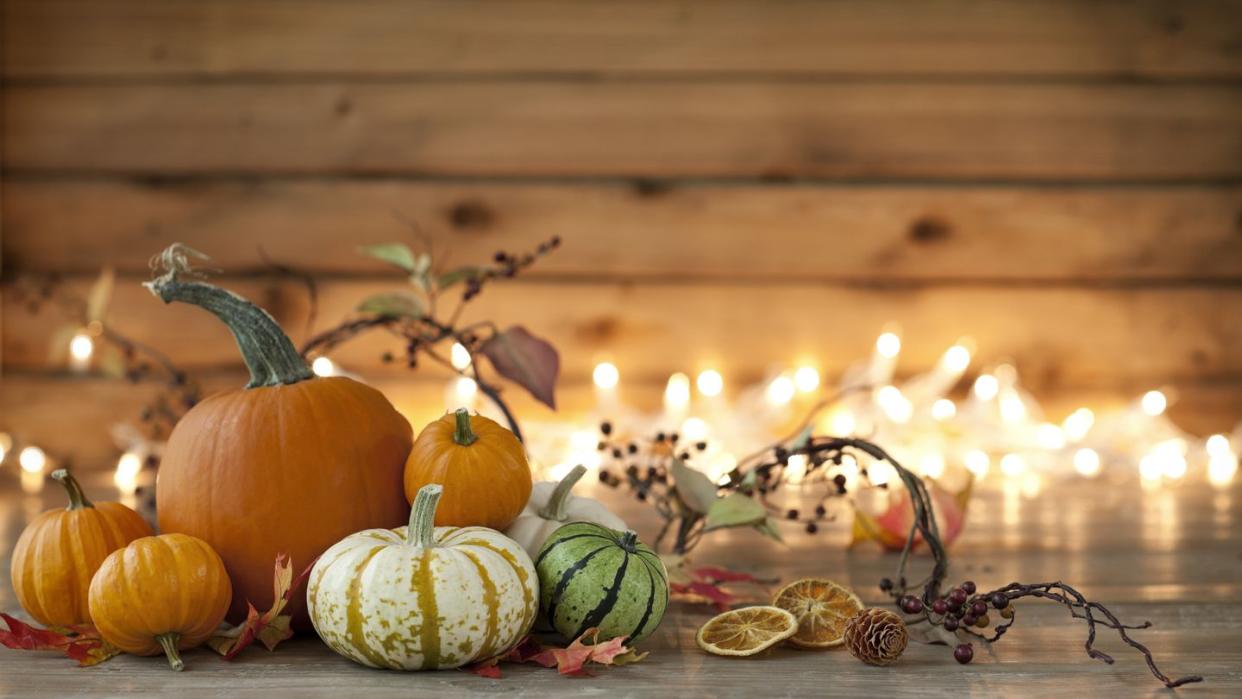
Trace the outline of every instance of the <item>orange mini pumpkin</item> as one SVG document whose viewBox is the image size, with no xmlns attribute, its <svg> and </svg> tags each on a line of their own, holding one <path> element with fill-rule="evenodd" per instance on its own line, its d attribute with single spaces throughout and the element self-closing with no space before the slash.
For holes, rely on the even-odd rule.
<svg viewBox="0 0 1242 699">
<path fill-rule="evenodd" d="M 411 503 L 423 486 L 434 483 L 444 486 L 444 493 L 436 511 L 435 522 L 436 526 L 482 526 L 503 531 L 521 513 L 529 498 L 532 488 L 532 477 L 522 444 L 511 432 L 494 421 L 480 415 L 470 416 L 467 410 L 460 409 L 429 424 L 419 435 L 406 463 L 404 480 L 406 497 Z"/>
<path fill-rule="evenodd" d="M 412 429 L 379 391 L 346 377 L 316 377 L 271 316 L 242 297 L 206 283 L 181 278 L 190 272 L 186 248 L 174 245 L 160 257 L 166 273 L 147 285 L 160 299 L 197 305 L 216 315 L 233 333 L 252 378 L 247 388 L 213 395 L 189 410 L 172 431 L 164 452 L 156 490 L 160 530 L 198 536 L 218 551 L 232 580 L 234 593 L 229 618 L 236 623 L 245 618 L 248 600 L 262 610 L 272 602 L 272 564 L 278 553 L 287 553 L 300 570 L 343 537 L 366 528 L 395 528 L 405 522 L 410 510 L 402 490 L 403 468 L 412 443 Z M 297 629 L 310 630 L 304 595 L 296 595 L 288 605 Z"/>
<path fill-rule="evenodd" d="M 181 534 L 166 534 L 141 538 L 108 556 L 92 580 L 89 592 L 90 614 L 98 631 L 106 641 L 128 653 L 147 656 L 165 653 L 173 670 L 184 668 L 178 651 L 200 645 L 213 635 L 225 616 L 232 596 L 232 587 L 223 563 L 217 553 L 201 539 Z"/>
<path fill-rule="evenodd" d="M 66 626 L 90 623 L 88 604 L 88 591 L 92 577 L 109 554 L 136 539 L 153 534 L 150 527 L 134 510 L 116 502 L 93 503 L 86 498 L 79 484 L 68 471 L 61 469 L 50 474 L 68 491 L 69 503 L 67 508 L 47 511 L 37 516 L 21 534 L 13 551 L 11 569 L 13 586 L 19 603 L 36 621 L 49 626 Z"/>
</svg>

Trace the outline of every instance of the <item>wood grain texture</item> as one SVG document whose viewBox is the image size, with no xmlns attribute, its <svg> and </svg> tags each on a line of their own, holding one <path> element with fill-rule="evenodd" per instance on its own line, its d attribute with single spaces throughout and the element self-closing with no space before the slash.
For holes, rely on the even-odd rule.
<svg viewBox="0 0 1242 699">
<path fill-rule="evenodd" d="M 566 81 L 532 80 L 523 82 L 246 84 L 188 84 L 10 87 L 4 89 L 4 159 L 9 170 L 102 173 L 319 173 L 530 176 L 769 177 L 1091 180 L 1200 180 L 1242 177 L 1242 88 L 1234 85 L 995 85 L 898 83 Z"/>
<path fill-rule="evenodd" d="M 645 648 L 652 654 L 640 664 L 602 671 L 590 680 L 570 680 L 531 666 L 506 666 L 502 680 L 488 680 L 460 672 L 404 674 L 366 669 L 337 656 L 315 639 L 295 639 L 271 653 L 254 649 L 230 664 L 203 650 L 186 653 L 187 673 L 172 674 L 159 659 L 122 657 L 94 670 L 80 670 L 65 658 L 0 649 L 0 692 L 14 696 L 40 696 L 50 692 L 88 697 L 132 693 L 218 698 L 258 692 L 316 697 L 363 693 L 377 697 L 406 697 L 412 691 L 452 697 L 501 692 L 518 696 L 581 696 L 585 690 L 602 695 L 751 697 L 762 695 L 820 696 L 828 686 L 834 695 L 906 698 L 982 695 L 1031 696 L 1155 696 L 1164 692 L 1148 673 L 1139 656 L 1103 632 L 1098 645 L 1118 659 L 1112 666 L 1088 658 L 1081 648 L 1086 629 L 1058 606 L 1031 601 L 1019 604 L 1019 622 L 990 655 L 977 648 L 975 662 L 962 668 L 952 661 L 948 647 L 911 644 L 896 666 L 880 669 L 864 666 L 839 649 L 820 653 L 780 649 L 750 660 L 711 657 L 696 649 L 692 634 L 711 614 L 704 608 L 675 603 Z M 1063 578 L 1129 620 L 1151 620 L 1155 627 L 1133 635 L 1150 645 L 1169 674 L 1201 673 L 1208 682 L 1178 692 L 1190 696 L 1235 696 L 1242 691 L 1242 586 L 1242 563 L 1237 556 L 1242 485 L 1216 492 L 1199 483 L 1142 497 L 1134 484 L 1072 480 L 1054 484 L 1036 499 L 1009 499 L 997 490 L 985 489 L 974 499 L 968 525 L 953 551 L 952 580 L 971 578 L 988 588 L 1012 581 Z M 697 553 L 697 562 L 751 570 L 787 581 L 809 575 L 830 577 L 854 588 L 868 605 L 884 603 L 874 583 L 892 572 L 896 557 L 865 547 L 846 552 L 848 516 L 813 537 L 788 529 L 788 546 L 775 546 L 746 531 L 711 535 Z M 10 482 L 0 485 L 0 568 L 6 569 L 12 544 L 26 520 L 41 509 L 64 505 L 63 495 L 50 489 L 41 497 L 23 497 Z M 657 526 L 648 511 L 616 493 L 585 483 L 579 487 L 604 500 L 647 538 Z M 106 473 L 87 480 L 88 491 L 101 500 L 110 492 Z M 6 577 L 0 577 L 0 610 L 16 608 Z"/>
<path fill-rule="evenodd" d="M 462 320 L 500 319 L 501 324 L 523 324 L 557 345 L 562 357 L 562 377 L 586 381 L 595 362 L 611 359 L 629 380 L 663 381 L 671 371 L 697 371 L 710 364 L 738 380 L 759 380 L 774 366 L 787 366 L 807 356 L 833 373 L 870 354 L 876 336 L 889 320 L 901 325 L 908 351 L 902 355 L 902 369 L 915 372 L 933 366 L 945 349 L 964 335 L 975 338 L 981 363 L 1012 360 L 1031 386 L 1149 387 L 1150 382 L 1232 378 L 1242 372 L 1242 329 L 1235 321 L 1242 309 L 1242 289 L 1227 287 L 1114 288 L 972 287 L 859 288 L 805 283 L 742 285 L 718 283 L 614 283 L 530 281 L 485 291 L 467 310 Z M 224 326 L 196 308 L 160 305 L 133 277 L 119 280 L 108 322 L 117 332 L 164 350 L 185 367 L 212 368 L 238 365 L 236 347 Z M 49 343 L 67 318 L 52 305 L 35 312 L 10 292 L 3 298 L 3 355 L 6 368 L 48 368 Z M 221 283 L 268 308 L 296 337 L 303 337 L 308 304 L 304 289 L 294 281 L 225 279 Z M 339 280 L 320 283 L 317 330 L 341 322 L 368 295 L 401 288 L 402 282 Z M 387 349 L 401 354 L 403 343 L 376 332 L 341 347 L 333 356 L 360 371 L 405 372 L 395 365 L 381 365 L 378 358 Z M 58 293 L 84 299 L 90 280 L 76 276 Z"/>
<path fill-rule="evenodd" d="M 211 253 L 216 265 L 229 270 L 264 269 L 260 247 L 274 260 L 298 269 L 329 273 L 370 273 L 377 265 L 357 253 L 359 244 L 403 240 L 422 246 L 405 221 L 413 221 L 435 254 L 463 264 L 498 249 L 520 252 L 556 234 L 565 244 L 530 271 L 533 276 L 583 275 L 598 277 L 746 280 L 923 281 L 1242 280 L 1242 186 L 970 187 L 699 184 L 688 182 L 476 183 L 409 180 L 143 180 L 17 178 L 3 182 L 5 231 L 0 248 L 7 269 L 93 273 L 103 265 L 144 273 L 146 258 L 160 245 L 172 239 Z"/>
<path fill-rule="evenodd" d="M 742 0 L 719 2 L 547 2 L 363 0 L 211 0 L 169 3 L 156 0 L 120 0 L 103 5 L 87 0 L 9 0 L 4 3 L 4 66 L 6 77 L 129 77 L 342 74 L 383 75 L 525 73 L 733 74 L 981 76 L 1236 77 L 1242 72 L 1236 2 L 1071 2 L 970 2 L 966 0 L 825 2 Z"/>
<path fill-rule="evenodd" d="M 125 381 L 98 377 L 68 377 L 39 372 L 9 372 L 0 378 L 0 431 L 10 433 L 17 442 L 38 444 L 59 458 L 69 458 L 79 470 L 110 470 L 124 449 L 112 438 L 112 428 L 119 423 L 142 427 L 143 409 L 154 404 L 162 389 L 154 382 L 131 384 Z M 1168 412 L 1176 424 L 1190 433 L 1201 436 L 1234 431 L 1242 411 L 1242 381 L 1215 381 L 1207 382 L 1179 382 L 1164 387 L 1176 398 Z M 387 396 L 397 409 L 418 429 L 444 414 L 449 388 L 447 376 L 426 367 L 405 377 L 364 375 L 365 379 Z M 580 380 L 558 384 L 556 394 L 558 409 L 554 413 L 514 385 L 505 384 L 505 397 L 524 427 L 588 420 L 597 408 L 595 387 Z M 1064 388 L 1036 390 L 1047 419 L 1059 421 L 1082 405 L 1099 412 L 1123 408 L 1148 386 L 1136 386 L 1136 390 Z M 648 412 L 661 409 L 664 382 L 624 381 L 619 394 L 626 405 Z M 244 369 L 193 373 L 206 394 L 241 388 L 247 382 Z M 726 394 L 734 399 L 744 386 L 730 382 Z M 499 420 L 500 416 L 484 402 L 478 407 Z"/>
</svg>

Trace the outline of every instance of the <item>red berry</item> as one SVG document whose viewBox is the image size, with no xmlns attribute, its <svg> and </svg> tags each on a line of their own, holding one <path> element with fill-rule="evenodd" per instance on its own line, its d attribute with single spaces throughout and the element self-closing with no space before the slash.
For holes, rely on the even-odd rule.
<svg viewBox="0 0 1242 699">
<path fill-rule="evenodd" d="M 954 658 L 961 664 L 968 664 L 973 658 L 973 650 L 972 645 L 968 643 L 964 643 L 957 646 L 954 651 Z"/>
<path fill-rule="evenodd" d="M 965 603 L 968 595 L 962 588 L 953 588 L 950 592 L 947 598 L 951 605 L 955 605 L 959 606 Z"/>
<path fill-rule="evenodd" d="M 957 630 L 959 623 L 957 619 L 953 617 L 948 617 L 943 620 L 943 625 L 944 629 L 951 632 Z"/>
<path fill-rule="evenodd" d="M 923 605 L 922 601 L 915 597 L 909 596 L 902 602 L 902 609 L 908 614 L 917 614 L 923 611 Z"/>
<path fill-rule="evenodd" d="M 968 613 L 961 618 L 961 624 L 967 627 L 971 627 L 975 625 L 978 618 L 972 614 Z"/>
<path fill-rule="evenodd" d="M 976 600 L 971 606 L 970 610 L 973 615 L 977 616 L 982 616 L 987 613 L 988 608 L 986 603 L 981 600 Z"/>
<path fill-rule="evenodd" d="M 1009 604 L 1009 600 L 1007 596 L 1002 593 L 998 592 L 992 595 L 991 600 L 991 605 L 997 609 L 1005 609 Z"/>
<path fill-rule="evenodd" d="M 943 599 L 936 599 L 932 605 L 932 611 L 938 615 L 945 615 L 948 610 L 947 602 Z"/>
<path fill-rule="evenodd" d="M 961 584 L 961 588 L 969 595 L 973 594 L 977 591 L 976 584 L 972 581 L 967 581 Z"/>
</svg>

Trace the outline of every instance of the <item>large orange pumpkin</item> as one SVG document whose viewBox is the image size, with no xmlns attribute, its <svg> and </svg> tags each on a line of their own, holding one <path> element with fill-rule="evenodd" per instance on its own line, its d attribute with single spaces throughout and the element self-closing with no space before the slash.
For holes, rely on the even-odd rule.
<svg viewBox="0 0 1242 699">
<path fill-rule="evenodd" d="M 88 592 L 92 577 L 109 554 L 138 538 L 152 535 L 150 527 L 136 512 L 117 502 L 93 503 L 87 499 L 78 483 L 68 471 L 60 469 L 50 475 L 61 482 L 68 492 L 69 504 L 67 508 L 47 511 L 37 516 L 22 533 L 14 547 L 11 564 L 12 582 L 19 604 L 35 619 L 47 626 L 65 626 L 89 623 Z"/>
<path fill-rule="evenodd" d="M 494 421 L 479 415 L 470 416 L 464 408 L 428 424 L 419 435 L 409 455 L 404 476 L 406 498 L 412 503 L 422 486 L 434 483 L 445 487 L 436 512 L 435 521 L 436 526 L 482 526 L 503 531 L 525 508 L 532 489 L 532 477 L 522 444 L 511 432 Z"/>
<path fill-rule="evenodd" d="M 192 408 L 175 427 L 165 449 L 157 483 L 158 524 L 163 532 L 181 532 L 203 539 L 219 553 L 232 580 L 234 594 L 228 618 L 237 622 L 245 617 L 247 601 L 264 610 L 272 603 L 272 567 L 278 553 L 288 553 L 297 568 L 310 565 L 323 551 L 347 535 L 367 528 L 395 528 L 405 521 L 410 510 L 402 492 L 403 467 L 412 443 L 411 427 L 379 391 L 345 377 L 315 377 L 280 328 L 266 312 L 241 297 L 206 283 L 180 279 L 188 267 L 182 251 L 174 246 L 163 257 L 167 273 L 147 285 L 164 302 L 179 301 L 201 306 L 219 317 L 234 334 L 252 378 L 247 388 L 214 395 Z M 310 630 L 304 595 L 296 595 L 289 605 L 295 628 Z"/>
<path fill-rule="evenodd" d="M 205 541 L 182 534 L 166 534 L 140 538 L 108 556 L 91 582 L 89 593 L 90 614 L 103 639 L 128 653 L 142 655 L 166 654 L 172 669 L 179 671 L 184 667 L 178 651 L 200 645 L 214 634 L 224 617 L 232 596 L 231 583 L 220 558 Z"/>
</svg>

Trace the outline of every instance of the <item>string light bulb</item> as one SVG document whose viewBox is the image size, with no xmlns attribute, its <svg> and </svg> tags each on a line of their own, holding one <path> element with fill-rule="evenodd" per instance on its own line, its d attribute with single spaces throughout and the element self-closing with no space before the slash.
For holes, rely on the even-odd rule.
<svg viewBox="0 0 1242 699">
<path fill-rule="evenodd" d="M 1101 460 L 1099 454 L 1094 449 L 1088 448 L 1080 448 L 1075 453 L 1073 459 L 1073 464 L 1076 471 L 1081 475 L 1088 478 L 1093 478 L 1099 474 L 1101 469 Z"/>
<path fill-rule="evenodd" d="M 997 379 L 994 375 L 985 373 L 978 376 L 973 385 L 973 393 L 976 398 L 982 401 L 989 401 L 996 397 L 999 391 L 999 383 Z"/>
<path fill-rule="evenodd" d="M 142 467 L 142 460 L 138 455 L 132 452 L 125 452 L 118 460 L 113 480 L 115 485 L 122 494 L 133 495 L 137 489 L 137 479 Z"/>
<path fill-rule="evenodd" d="M 1003 456 L 1000 462 L 1000 469 L 1003 474 L 1012 477 L 1021 475 L 1026 471 L 1027 467 L 1025 460 L 1020 455 L 1011 453 Z"/>
<path fill-rule="evenodd" d="M 724 383 L 723 378 L 719 372 L 713 369 L 708 369 L 699 373 L 696 380 L 696 386 L 701 394 L 708 397 L 712 397 L 719 396 L 722 392 Z"/>
<path fill-rule="evenodd" d="M 593 374 L 593 379 L 595 386 L 601 389 L 608 390 L 614 389 L 617 385 L 619 381 L 619 371 L 615 365 L 610 362 L 601 362 L 594 367 Z"/>
<path fill-rule="evenodd" d="M 793 381 L 799 392 L 808 393 L 815 391 L 820 386 L 820 375 L 818 370 L 812 366 L 802 366 L 796 370 L 793 377 Z"/>
<path fill-rule="evenodd" d="M 451 346 L 450 357 L 451 364 L 457 371 L 462 371 L 471 365 L 471 357 L 469 352 L 463 344 L 456 342 Z"/>
<path fill-rule="evenodd" d="M 898 388 L 892 385 L 887 385 L 878 389 L 875 395 L 875 401 L 889 418 L 896 423 L 903 423 L 908 422 L 913 412 L 913 407 L 911 403 L 901 392 Z"/>
<path fill-rule="evenodd" d="M 977 478 L 983 478 L 988 473 L 990 466 L 990 458 L 986 452 L 978 449 L 970 449 L 963 456 L 963 462 L 966 468 Z"/>
<path fill-rule="evenodd" d="M 1066 417 L 1062 424 L 1062 430 L 1064 435 L 1069 441 L 1074 442 L 1082 440 L 1094 425 L 1095 419 L 1094 413 L 1089 408 L 1081 407 Z"/>
<path fill-rule="evenodd" d="M 8 433 L 0 432 L 0 464 L 3 464 L 8 453 L 11 451 L 13 442 L 11 437 Z"/>
<path fill-rule="evenodd" d="M 38 447 L 34 446 L 27 446 L 20 451 L 18 458 L 19 464 L 22 470 L 29 473 L 41 473 L 45 468 L 47 461 L 46 455 L 44 451 Z"/>
<path fill-rule="evenodd" d="M 675 373 L 669 377 L 664 394 L 664 403 L 666 410 L 677 412 L 686 409 L 690 401 L 690 379 L 685 373 Z"/>
<path fill-rule="evenodd" d="M 774 406 L 782 406 L 788 404 L 794 396 L 796 389 L 794 382 L 787 376 L 781 375 L 772 380 L 769 384 L 766 390 L 765 396 L 768 402 Z"/>
<path fill-rule="evenodd" d="M 964 371 L 969 366 L 971 359 L 971 351 L 963 344 L 959 343 L 952 346 L 946 351 L 941 360 L 944 367 L 955 374 L 959 374 Z"/>
<path fill-rule="evenodd" d="M 942 422 L 953 418 L 956 414 L 956 405 L 952 400 L 945 398 L 940 398 L 933 403 L 931 409 L 931 414 L 934 419 Z"/>
<path fill-rule="evenodd" d="M 320 356 L 313 359 L 311 367 L 312 371 L 316 376 L 323 377 L 328 377 L 336 375 L 336 366 L 332 360 L 325 356 Z"/>
<path fill-rule="evenodd" d="M 890 331 L 885 331 L 877 338 L 876 345 L 876 350 L 881 356 L 891 359 L 896 357 L 900 352 L 902 344 L 899 336 L 895 333 Z"/>
<path fill-rule="evenodd" d="M 1164 393 L 1158 390 L 1150 390 L 1145 393 L 1140 400 L 1140 404 L 1143 412 L 1150 416 L 1155 417 L 1164 413 L 1167 407 L 1168 401 Z"/>
</svg>

